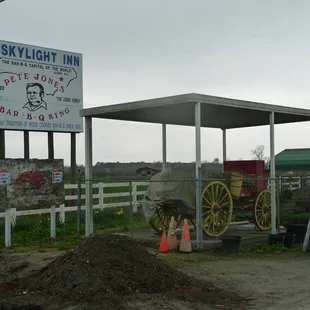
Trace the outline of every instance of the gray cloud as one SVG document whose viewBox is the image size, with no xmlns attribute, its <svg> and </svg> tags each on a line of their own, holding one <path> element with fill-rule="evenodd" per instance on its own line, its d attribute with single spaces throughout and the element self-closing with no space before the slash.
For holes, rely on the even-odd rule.
<svg viewBox="0 0 310 310">
<path fill-rule="evenodd" d="M 310 22 L 310 2 L 303 0 L 297 2 L 288 0 L 234 1 L 183 0 L 157 1 L 136 0 L 92 1 L 56 0 L 52 2 L 39 0 L 8 0 L 0 5 L 1 39 L 83 53 L 84 59 L 84 106 L 88 107 L 189 92 L 194 92 L 310 108 L 308 84 L 310 77 L 310 43 L 308 37 Z M 110 161 L 161 160 L 161 127 L 157 125 L 94 120 L 94 161 Z M 257 144 L 264 144 L 269 149 L 269 128 L 254 128 L 249 130 L 232 130 L 227 133 L 229 158 L 247 158 L 251 156 L 250 151 Z M 194 160 L 194 129 L 168 126 L 168 160 Z M 276 126 L 276 151 L 291 147 L 309 147 L 302 133 L 310 132 L 310 124 Z M 211 160 L 215 157 L 221 157 L 221 131 L 204 128 L 202 135 L 202 147 L 203 159 Z M 18 157 L 23 155 L 22 134 L 7 132 L 7 156 Z M 47 157 L 46 134 L 31 134 L 31 157 Z M 69 135 L 56 134 L 55 154 L 69 163 Z M 84 134 L 79 134 L 78 139 L 78 163 L 84 163 Z"/>
</svg>

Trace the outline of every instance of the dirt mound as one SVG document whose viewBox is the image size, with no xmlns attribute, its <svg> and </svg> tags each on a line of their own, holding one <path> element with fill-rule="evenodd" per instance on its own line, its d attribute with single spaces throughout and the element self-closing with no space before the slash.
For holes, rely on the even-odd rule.
<svg viewBox="0 0 310 310">
<path fill-rule="evenodd" d="M 46 292 L 56 294 L 67 298 L 82 299 L 88 298 L 92 299 L 97 295 L 101 296 L 112 293 L 118 296 L 122 296 L 130 294 L 149 293 L 159 293 L 169 291 L 173 289 L 185 288 L 191 286 L 194 279 L 176 270 L 171 268 L 164 262 L 158 259 L 144 248 L 126 236 L 112 234 L 107 235 L 96 235 L 75 250 L 57 259 L 42 270 L 37 275 L 32 278 L 31 285 L 33 289 L 40 289 L 44 287 Z"/>
<path fill-rule="evenodd" d="M 166 263 L 152 255 L 144 248 L 126 236 L 111 234 L 106 235 L 97 235 L 91 238 L 84 244 L 54 261 L 31 277 L 31 281 L 25 284 L 26 291 L 38 292 L 61 297 L 66 300 L 71 300 L 75 302 L 89 302 L 103 305 L 109 303 L 113 309 L 120 309 L 124 306 L 122 302 L 124 296 L 128 295 L 160 293 L 189 300 L 225 305 L 242 304 L 241 300 L 233 294 L 228 294 L 209 285 L 202 283 L 191 277 L 170 267 Z"/>
</svg>

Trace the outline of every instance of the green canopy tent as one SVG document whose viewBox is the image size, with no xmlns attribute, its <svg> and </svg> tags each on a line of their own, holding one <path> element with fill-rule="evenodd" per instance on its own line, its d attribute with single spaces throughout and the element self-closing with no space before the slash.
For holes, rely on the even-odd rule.
<svg viewBox="0 0 310 310">
<path fill-rule="evenodd" d="M 290 172 L 288 171 L 297 172 L 310 172 L 310 148 L 303 148 L 299 149 L 286 149 L 279 153 L 275 156 L 275 168 L 277 173 L 282 172 Z"/>
</svg>

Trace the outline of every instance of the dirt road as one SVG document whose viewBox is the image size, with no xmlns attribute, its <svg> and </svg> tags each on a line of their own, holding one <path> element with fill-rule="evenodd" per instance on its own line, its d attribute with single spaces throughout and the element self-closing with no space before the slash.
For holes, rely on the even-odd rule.
<svg viewBox="0 0 310 310">
<path fill-rule="evenodd" d="M 309 289 L 310 276 L 308 271 L 310 266 L 310 255 L 300 255 L 290 258 L 274 255 L 267 257 L 260 255 L 259 258 L 230 258 L 220 257 L 211 261 L 190 264 L 186 267 L 181 267 L 183 271 L 199 279 L 205 280 L 226 291 L 233 292 L 250 301 L 250 305 L 249 309 L 271 309 L 275 310 L 280 309 L 310 309 Z M 23 275 L 39 269 L 47 264 L 58 256 L 62 254 L 61 252 L 53 252 L 51 253 L 15 254 L 1 255 L 0 274 L 2 281 L 8 280 L 12 277 Z M 161 296 L 150 295 L 152 296 L 141 296 L 135 300 L 128 302 L 132 309 L 180 309 L 185 310 L 202 309 L 207 310 L 206 306 L 173 300 L 165 299 Z M 219 309 L 226 309 L 219 304 Z"/>
<path fill-rule="evenodd" d="M 213 282 L 217 286 L 226 290 L 231 290 L 246 298 L 254 298 L 250 303 L 253 305 L 250 309 L 310 309 L 310 289 L 309 285 L 310 279 L 309 269 L 310 265 L 310 256 L 297 257 L 289 259 L 278 258 L 274 256 L 271 258 L 260 257 L 260 259 L 247 258 L 237 259 L 223 259 L 206 263 L 201 263 L 185 268 L 184 271 L 196 277 Z"/>
</svg>

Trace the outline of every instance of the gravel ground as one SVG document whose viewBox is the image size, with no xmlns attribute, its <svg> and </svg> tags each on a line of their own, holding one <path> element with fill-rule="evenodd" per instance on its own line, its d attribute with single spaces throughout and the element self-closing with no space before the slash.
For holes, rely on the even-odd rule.
<svg viewBox="0 0 310 310">
<path fill-rule="evenodd" d="M 218 287 L 235 292 L 246 298 L 252 298 L 250 309 L 268 309 L 272 310 L 283 309 L 310 309 L 310 289 L 309 285 L 310 279 L 310 275 L 308 272 L 310 265 L 310 257 L 305 256 L 288 259 L 278 258 L 276 256 L 271 258 L 263 258 L 257 259 L 249 258 L 220 260 L 207 263 L 202 263 L 188 267 L 184 270 L 189 274 L 211 282 Z"/>
</svg>

